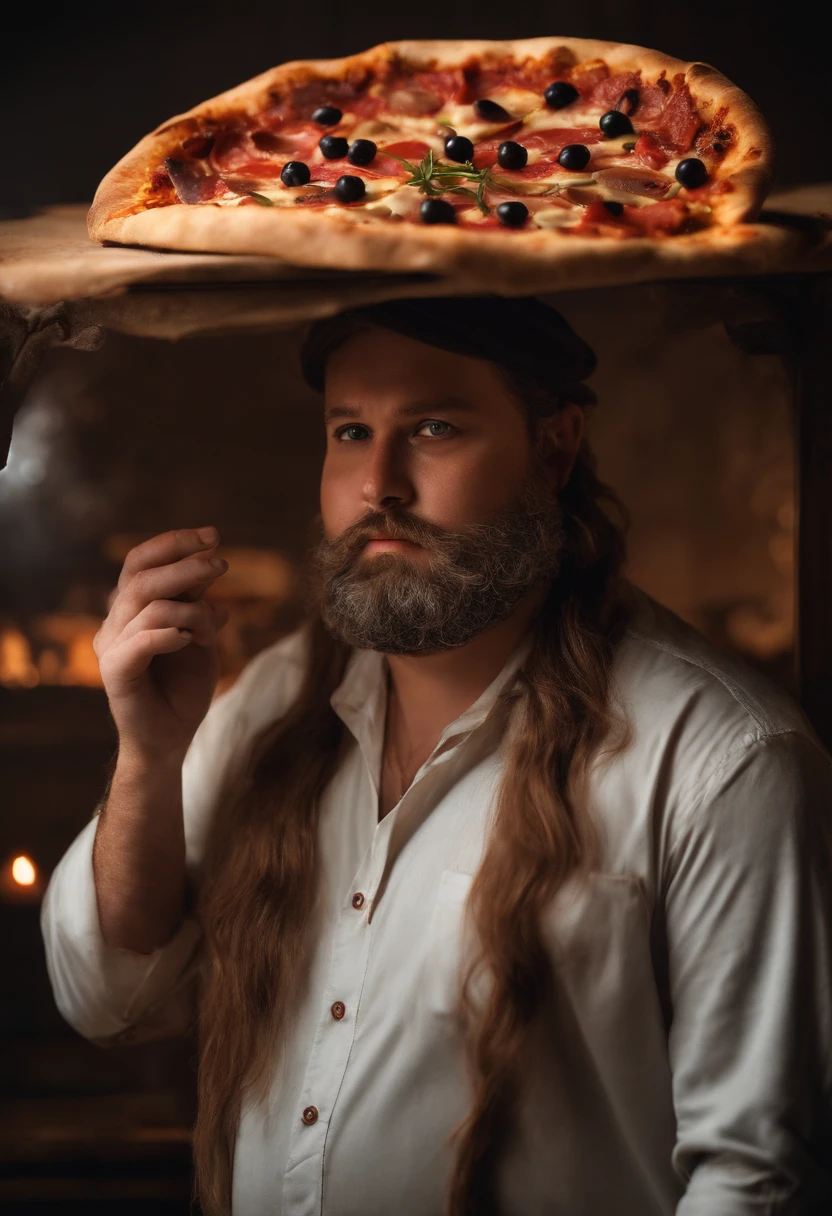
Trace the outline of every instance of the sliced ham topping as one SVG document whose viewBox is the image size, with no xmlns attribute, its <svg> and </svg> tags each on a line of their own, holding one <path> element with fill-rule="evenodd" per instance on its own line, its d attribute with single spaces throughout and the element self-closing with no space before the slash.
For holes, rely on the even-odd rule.
<svg viewBox="0 0 832 1216">
<path fill-rule="evenodd" d="M 594 175 L 597 182 L 610 188 L 645 197 L 662 198 L 673 184 L 671 179 L 660 174 L 636 167 L 623 166 L 600 170 Z"/>
<path fill-rule="evenodd" d="M 642 207 L 624 205 L 624 215 L 628 222 L 634 225 L 646 236 L 675 233 L 682 228 L 688 217 L 686 205 L 678 198 Z"/>
<path fill-rule="evenodd" d="M 638 230 L 629 225 L 626 218 L 623 214 L 617 216 L 611 213 L 601 201 L 592 201 L 586 206 L 578 228 L 583 229 L 590 228 L 594 230 L 601 229 L 601 235 L 619 238 L 633 237 L 638 235 Z"/>
<path fill-rule="evenodd" d="M 573 231 L 580 232 L 590 228 L 602 235 L 623 238 L 638 236 L 656 237 L 675 233 L 682 229 L 688 219 L 686 206 L 678 199 L 642 207 L 625 205 L 621 216 L 613 216 L 601 202 L 592 202 L 587 206 L 579 227 Z"/>
<path fill-rule="evenodd" d="M 386 102 L 402 113 L 413 115 L 434 113 L 450 100 L 460 104 L 467 104 L 475 100 L 475 94 L 471 92 L 469 77 L 464 68 L 457 68 L 428 72 L 419 72 L 401 76 L 395 75 L 386 83 L 384 91 Z"/>
<path fill-rule="evenodd" d="M 599 106 L 605 111 L 614 109 L 629 90 L 636 90 L 640 96 L 641 80 L 641 72 L 633 73 L 620 73 L 598 83 L 593 89 L 590 96 L 591 103 Z M 638 114 L 640 108 L 636 106 L 635 110 L 629 111 Z"/>
<path fill-rule="evenodd" d="M 224 181 L 205 167 L 204 162 L 196 161 L 189 162 L 178 160 L 166 159 L 164 165 L 180 202 L 187 204 L 195 204 L 208 201 L 227 192 L 227 187 Z"/>
<path fill-rule="evenodd" d="M 202 159 L 207 157 L 210 153 L 213 147 L 215 137 L 213 132 L 203 132 L 189 137 L 183 140 L 182 147 L 189 159 Z"/>
<path fill-rule="evenodd" d="M 244 166 L 261 157 L 265 165 L 276 157 L 282 164 L 289 160 L 307 161 L 315 151 L 322 132 L 315 126 L 310 127 L 308 123 L 294 122 L 281 124 L 274 128 L 261 128 L 253 132 L 243 129 L 220 132 L 217 136 L 210 157 L 210 165 L 218 174 L 242 172 Z"/>
<path fill-rule="evenodd" d="M 571 144 L 591 145 L 601 142 L 603 136 L 598 128 L 554 128 L 519 134 L 519 142 L 529 150 L 540 150 L 541 155 L 540 159 L 515 172 L 525 176 L 534 176 L 543 161 L 546 165 L 545 171 L 537 173 L 544 176 L 551 171 L 551 166 L 564 146 Z M 497 151 L 501 143 L 515 135 L 522 124 L 516 123 L 505 129 L 497 136 L 481 141 L 476 145 L 473 162 L 475 168 L 483 168 L 497 163 Z"/>
<path fill-rule="evenodd" d="M 258 159 L 241 160 L 235 163 L 234 169 L 225 170 L 222 175 L 223 179 L 230 185 L 234 183 L 242 189 L 256 189 L 256 182 L 267 182 L 279 180 L 282 169 L 285 161 Z"/>
<path fill-rule="evenodd" d="M 666 104 L 661 117 L 660 132 L 667 137 L 675 152 L 680 154 L 689 150 L 701 122 L 692 97 L 687 85 L 683 83 L 676 87 Z"/>
<path fill-rule="evenodd" d="M 590 97 L 598 84 L 609 77 L 609 70 L 607 66 L 601 59 L 586 62 L 576 66 L 571 72 L 570 81 L 583 97 Z"/>
<path fill-rule="evenodd" d="M 507 124 L 496 133 L 478 142 L 475 146 L 473 162 L 475 168 L 481 169 L 497 163 L 497 152 L 501 143 L 514 137 L 522 127 L 522 120 L 516 120 Z"/>
<path fill-rule="evenodd" d="M 509 172 L 498 168 L 495 171 L 496 178 L 501 182 L 530 181 L 550 177 L 557 168 L 555 159 L 542 159 L 527 165 L 522 169 Z M 569 174 L 564 170 L 564 176 L 574 176 Z"/>
<path fill-rule="evenodd" d="M 541 63 L 528 62 L 519 64 L 508 64 L 503 67 L 473 65 L 467 72 L 472 101 L 477 97 L 488 97 L 493 90 L 504 88 L 517 88 L 542 93 L 546 86 L 562 73 L 557 64 L 546 62 Z"/>
<path fill-rule="evenodd" d="M 415 86 L 395 88 L 387 96 L 387 102 L 393 111 L 407 116 L 420 116 L 427 115 L 437 112 L 443 104 L 443 99 L 435 92 Z"/>
<path fill-rule="evenodd" d="M 641 86 L 640 91 L 639 107 L 637 113 L 639 123 L 654 122 L 660 118 L 666 104 L 671 88 L 663 72 L 658 79 L 655 84 L 646 83 Z"/>
<path fill-rule="evenodd" d="M 351 78 L 344 80 L 316 80 L 296 88 L 285 96 L 273 94 L 271 104 L 267 112 L 269 117 L 291 121 L 296 120 L 309 120 L 314 110 L 320 106 L 329 105 L 366 117 L 373 117 L 383 105 L 383 97 L 367 91 L 373 82 L 370 71 L 359 71 Z"/>
<path fill-rule="evenodd" d="M 659 139 L 654 133 L 642 132 L 636 141 L 633 156 L 643 165 L 650 169 L 659 170 L 667 164 L 670 158 L 670 152 L 663 147 Z"/>
<path fill-rule="evenodd" d="M 343 175 L 357 176 L 369 180 L 381 177 L 389 177 L 400 173 L 404 179 L 407 171 L 391 158 L 387 158 L 386 164 L 396 167 L 387 172 L 376 168 L 376 163 L 380 158 L 376 157 L 371 166 L 353 166 L 347 160 L 314 162 L 309 163 L 311 183 L 333 184 Z"/>
<path fill-rule="evenodd" d="M 571 144 L 593 145 L 602 141 L 603 137 L 598 127 L 588 127 L 584 128 L 554 128 L 535 131 L 527 136 L 522 137 L 521 142 L 529 149 L 540 149 L 542 155 L 556 158 L 564 146 Z"/>
<path fill-rule="evenodd" d="M 406 167 L 392 157 L 385 156 L 384 152 L 390 152 L 406 160 L 416 168 L 429 150 L 429 144 L 416 140 L 402 140 L 379 147 L 378 153 L 371 163 L 370 169 L 382 176 L 393 176 L 407 173 Z"/>
</svg>

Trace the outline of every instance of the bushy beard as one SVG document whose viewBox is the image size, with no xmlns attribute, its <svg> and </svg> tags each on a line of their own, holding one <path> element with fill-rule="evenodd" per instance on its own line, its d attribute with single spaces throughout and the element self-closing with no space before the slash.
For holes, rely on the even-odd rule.
<svg viewBox="0 0 832 1216">
<path fill-rule="evenodd" d="M 322 536 L 310 557 L 313 592 L 325 626 L 336 637 L 353 646 L 391 654 L 424 654 L 463 646 L 491 626 L 508 617 L 528 591 L 549 582 L 557 575 L 564 542 L 563 511 L 545 469 L 536 464 L 518 501 L 475 525 L 450 532 L 400 509 L 369 513 L 332 540 Z M 424 546 L 428 559 L 390 551 L 362 558 L 361 552 L 370 536 L 412 541 Z"/>
</svg>

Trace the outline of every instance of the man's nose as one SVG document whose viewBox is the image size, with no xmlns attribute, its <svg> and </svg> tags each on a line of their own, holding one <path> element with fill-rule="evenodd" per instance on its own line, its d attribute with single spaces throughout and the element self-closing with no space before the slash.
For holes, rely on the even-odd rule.
<svg viewBox="0 0 832 1216">
<path fill-rule="evenodd" d="M 377 440 L 371 444 L 368 452 L 364 478 L 363 495 L 367 505 L 376 510 L 396 504 L 409 504 L 415 495 L 407 464 L 406 454 L 394 440 Z"/>
</svg>

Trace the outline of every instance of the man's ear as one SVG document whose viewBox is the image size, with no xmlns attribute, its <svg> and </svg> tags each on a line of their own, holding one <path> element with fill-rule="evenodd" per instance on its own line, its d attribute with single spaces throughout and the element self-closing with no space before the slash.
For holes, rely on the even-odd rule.
<svg viewBox="0 0 832 1216">
<path fill-rule="evenodd" d="M 579 450 L 585 429 L 585 415 L 581 406 L 573 403 L 567 403 L 555 414 L 537 419 L 536 448 L 541 457 L 554 474 L 556 481 L 556 489 L 559 493 L 566 486 Z"/>
</svg>

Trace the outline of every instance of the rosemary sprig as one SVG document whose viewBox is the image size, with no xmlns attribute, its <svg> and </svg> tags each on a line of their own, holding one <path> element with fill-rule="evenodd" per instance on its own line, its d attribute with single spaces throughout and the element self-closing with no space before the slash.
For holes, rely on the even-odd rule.
<svg viewBox="0 0 832 1216">
<path fill-rule="evenodd" d="M 412 185 L 428 196 L 436 196 L 450 192 L 466 195 L 472 198 L 477 206 L 483 214 L 488 214 L 489 208 L 483 197 L 485 187 L 490 182 L 491 166 L 481 169 L 476 169 L 471 161 L 467 161 L 462 164 L 446 164 L 435 161 L 432 148 L 428 151 L 418 166 L 397 155 L 382 149 L 383 154 L 401 162 L 411 175 L 405 185 Z M 477 183 L 476 192 L 468 187 L 458 183 L 460 179 Z"/>
</svg>

